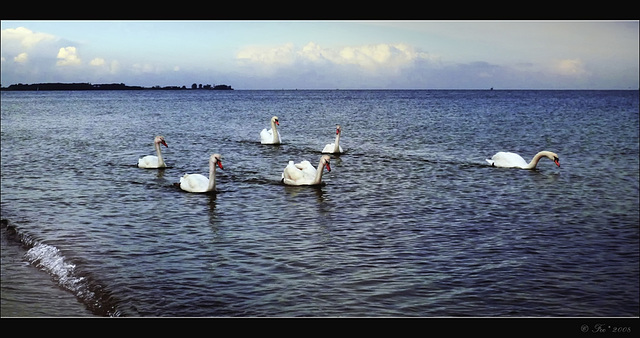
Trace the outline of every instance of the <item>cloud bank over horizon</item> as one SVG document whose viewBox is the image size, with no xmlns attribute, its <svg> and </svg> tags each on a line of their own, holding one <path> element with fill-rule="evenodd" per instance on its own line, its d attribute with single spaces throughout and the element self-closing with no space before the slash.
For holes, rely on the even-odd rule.
<svg viewBox="0 0 640 338">
<path fill-rule="evenodd" d="M 194 40 L 147 32 L 133 32 L 127 41 L 121 34 L 112 38 L 104 28 L 81 36 L 65 36 L 29 28 L 29 22 L 17 23 L 15 27 L 4 28 L 8 23 L 2 22 L 2 86 L 19 83 L 61 82 L 121 83 L 146 86 L 190 85 L 194 83 L 228 84 L 238 89 L 482 89 L 491 87 L 509 89 L 638 89 L 638 59 L 637 22 L 628 22 L 613 28 L 621 30 L 616 38 L 621 40 L 608 55 L 604 49 L 612 46 L 586 46 L 589 36 L 584 36 L 584 43 L 576 43 L 575 34 L 569 39 L 576 47 L 554 50 L 557 40 L 542 40 L 522 54 L 502 52 L 512 46 L 505 36 L 503 44 L 493 45 L 480 39 L 458 42 L 454 39 L 435 39 L 425 31 L 409 31 L 406 24 L 396 37 L 365 35 L 370 26 L 355 26 L 363 30 L 350 40 L 326 39 L 314 34 L 284 35 L 278 40 L 252 41 L 251 36 L 241 39 L 241 35 L 218 41 L 200 36 Z M 611 43 L 606 35 L 594 41 Z M 375 32 L 391 32 L 387 28 Z"/>
</svg>

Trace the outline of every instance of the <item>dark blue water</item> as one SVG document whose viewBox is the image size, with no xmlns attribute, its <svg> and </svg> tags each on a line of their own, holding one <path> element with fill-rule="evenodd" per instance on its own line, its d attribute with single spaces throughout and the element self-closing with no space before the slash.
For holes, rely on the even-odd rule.
<svg viewBox="0 0 640 338">
<path fill-rule="evenodd" d="M 524 317 L 639 316 L 639 93 L 633 91 L 148 91 L 127 92 L 2 92 L 2 316 L 61 316 L 300 317 L 463 316 Z M 289 160 L 318 163 L 323 146 L 334 141 L 336 123 L 343 127 L 341 143 L 347 154 L 331 157 L 331 172 L 324 173 L 324 187 L 290 187 L 280 184 L 280 175 Z M 208 173 L 207 160 L 212 153 L 221 153 L 224 170 L 217 170 L 217 195 L 183 193 L 173 185 L 184 173 Z M 528 161 L 541 149 L 559 154 L 561 167 L 544 158 L 535 170 L 491 168 L 484 160 L 500 150 L 519 153 Z M 161 149 L 169 168 L 162 170 L 138 169 L 137 158 L 153 154 L 153 136 L 164 135 L 169 147 Z M 282 146 L 260 145 L 260 133 L 273 115 L 279 116 Z M 42 292 L 53 298 L 68 296 L 61 305 L 31 291 L 44 283 L 51 288 Z M 30 310 L 35 298 L 40 299 L 37 310 Z"/>
</svg>

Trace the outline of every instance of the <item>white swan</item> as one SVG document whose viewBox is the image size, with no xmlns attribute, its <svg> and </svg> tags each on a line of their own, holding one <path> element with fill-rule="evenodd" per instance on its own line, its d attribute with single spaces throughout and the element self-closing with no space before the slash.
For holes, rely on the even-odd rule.
<svg viewBox="0 0 640 338">
<path fill-rule="evenodd" d="M 262 130 L 260 134 L 261 136 L 261 143 L 264 144 L 279 144 L 281 143 L 281 139 L 279 134 L 277 130 L 277 126 L 279 126 L 279 121 L 277 116 L 273 116 L 271 119 L 271 128 L 272 129 L 268 130 L 266 128 Z"/>
<path fill-rule="evenodd" d="M 166 166 L 163 159 L 160 148 L 160 144 L 165 145 L 163 146 L 168 147 L 163 136 L 156 136 L 154 139 L 154 145 L 157 155 L 157 156 L 150 155 L 142 157 L 138 161 L 138 168 L 165 168 Z"/>
<path fill-rule="evenodd" d="M 315 185 L 322 184 L 322 178 L 323 170 L 326 166 L 327 171 L 331 172 L 330 163 L 330 157 L 324 154 L 321 158 L 317 169 L 312 166 L 309 161 L 304 161 L 294 164 L 294 161 L 289 161 L 282 174 L 282 182 L 287 185 Z"/>
<path fill-rule="evenodd" d="M 326 144 L 322 151 L 322 153 L 333 153 L 337 154 L 342 153 L 344 152 L 342 148 L 339 144 L 340 137 L 341 133 L 341 126 L 337 124 L 336 129 L 336 137 L 335 142 L 330 144 Z"/>
<path fill-rule="evenodd" d="M 487 162 L 493 166 L 497 167 L 508 168 L 533 169 L 536 167 L 539 161 L 542 157 L 546 157 L 553 161 L 560 168 L 559 158 L 557 154 L 549 151 L 541 151 L 532 158 L 531 163 L 527 163 L 520 155 L 514 153 L 508 152 L 499 152 L 494 155 L 491 159 L 486 159 Z"/>
<path fill-rule="evenodd" d="M 216 165 L 221 169 L 223 169 L 221 158 L 220 154 L 212 154 L 209 160 L 209 179 L 203 175 L 199 174 L 186 174 L 180 178 L 180 183 L 179 185 L 181 189 L 190 192 L 198 193 L 207 192 L 211 192 L 216 190 L 216 178 L 215 180 Z"/>
</svg>

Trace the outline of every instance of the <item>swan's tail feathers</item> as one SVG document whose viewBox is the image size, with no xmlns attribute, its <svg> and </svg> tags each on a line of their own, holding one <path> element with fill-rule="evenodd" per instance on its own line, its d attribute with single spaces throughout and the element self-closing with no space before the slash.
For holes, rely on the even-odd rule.
<svg viewBox="0 0 640 338">
<path fill-rule="evenodd" d="M 189 175 L 190 174 L 187 174 L 183 175 L 180 179 L 180 184 L 184 182 L 187 178 Z"/>
<path fill-rule="evenodd" d="M 282 175 L 283 179 L 285 179 L 295 181 L 300 179 L 303 178 L 303 173 L 301 168 L 294 164 L 294 161 L 289 161 L 289 164 L 285 168 Z"/>
</svg>

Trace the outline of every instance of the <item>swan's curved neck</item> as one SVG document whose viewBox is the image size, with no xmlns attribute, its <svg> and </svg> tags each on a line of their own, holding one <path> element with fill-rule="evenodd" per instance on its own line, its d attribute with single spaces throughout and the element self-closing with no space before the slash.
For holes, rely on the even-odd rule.
<svg viewBox="0 0 640 338">
<path fill-rule="evenodd" d="M 534 169 L 537 165 L 541 158 L 549 156 L 547 151 L 541 151 L 535 155 L 529 163 L 524 169 Z"/>
<path fill-rule="evenodd" d="M 339 143 L 340 136 L 341 132 L 337 132 L 336 138 L 335 140 L 334 153 L 338 153 L 340 152 Z"/>
<path fill-rule="evenodd" d="M 158 159 L 158 166 L 160 167 L 164 167 L 165 165 L 161 152 L 160 145 L 160 143 L 156 142 L 154 142 Z"/>
<path fill-rule="evenodd" d="M 316 171 L 316 175 L 314 180 L 312 183 L 312 185 L 320 184 L 322 180 L 322 177 L 324 169 L 324 164 L 322 159 L 321 159 Z"/>
<path fill-rule="evenodd" d="M 274 120 L 273 122 L 272 120 L 271 125 L 273 133 L 273 143 L 278 143 L 279 141 L 279 137 L 277 129 L 277 126 Z"/>
<path fill-rule="evenodd" d="M 213 191 L 215 190 L 216 186 L 215 176 L 216 170 L 216 165 L 214 162 L 210 162 L 209 165 L 209 184 L 206 191 L 208 192 Z"/>
</svg>

